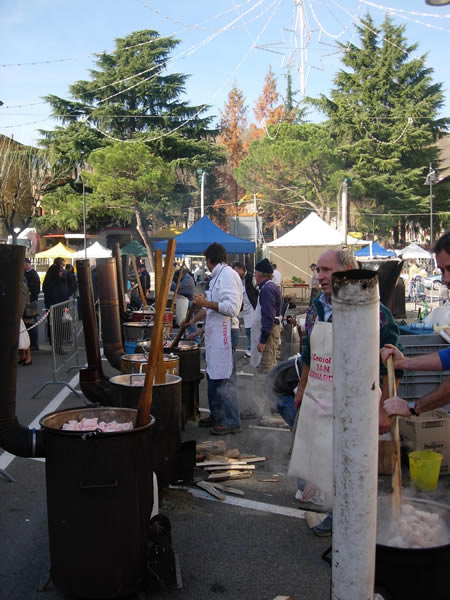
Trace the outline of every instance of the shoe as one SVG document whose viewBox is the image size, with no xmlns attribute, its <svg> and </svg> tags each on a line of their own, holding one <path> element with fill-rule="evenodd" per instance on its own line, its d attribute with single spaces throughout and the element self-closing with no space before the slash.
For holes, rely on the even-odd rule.
<svg viewBox="0 0 450 600">
<path fill-rule="evenodd" d="M 325 506 L 324 501 L 321 495 L 318 491 L 314 493 L 312 497 L 308 501 L 303 501 L 303 491 L 299 489 L 295 494 L 295 498 L 299 503 L 298 508 L 304 510 L 319 513 L 327 513 L 330 508 Z"/>
<path fill-rule="evenodd" d="M 39 346 L 31 345 L 30 349 L 32 350 L 30 351 L 38 351 L 40 350 Z"/>
<path fill-rule="evenodd" d="M 24 359 L 20 360 L 16 363 L 19 365 L 25 364 L 23 363 L 25 362 Z"/>
<path fill-rule="evenodd" d="M 251 353 L 250 351 L 246 351 L 245 354 L 246 357 L 249 358 L 251 357 Z"/>
<path fill-rule="evenodd" d="M 30 362 L 24 362 L 24 361 L 22 362 L 23 366 L 30 366 L 32 364 L 32 360 L 28 361 Z"/>
<path fill-rule="evenodd" d="M 210 417 L 205 417 L 200 419 L 199 418 L 198 425 L 201 427 L 212 427 L 215 425 Z"/>
<path fill-rule="evenodd" d="M 329 513 L 322 523 L 312 528 L 312 532 L 319 537 L 328 537 L 332 536 L 332 515 L 333 514 Z"/>
<path fill-rule="evenodd" d="M 218 436 L 230 434 L 238 433 L 241 431 L 240 427 L 231 428 L 227 428 L 222 426 L 215 426 L 210 429 L 210 433 Z"/>
</svg>

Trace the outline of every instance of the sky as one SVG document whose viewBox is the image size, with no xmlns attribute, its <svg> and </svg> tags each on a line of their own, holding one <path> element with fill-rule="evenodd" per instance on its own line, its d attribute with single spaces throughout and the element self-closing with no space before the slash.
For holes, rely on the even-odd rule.
<svg viewBox="0 0 450 600">
<path fill-rule="evenodd" d="M 448 64 L 450 33 L 450 6 L 430 7 L 424 0 L 243 0 L 0 0 L 0 102 L 0 132 L 26 144 L 37 144 L 40 129 L 52 129 L 58 123 L 50 118 L 50 107 L 41 100 L 47 93 L 69 98 L 68 87 L 77 80 L 89 78 L 89 69 L 95 68 L 95 53 L 114 50 L 114 40 L 138 30 L 154 29 L 164 36 L 172 35 L 181 41 L 173 53 L 166 71 L 189 74 L 185 99 L 192 105 L 210 104 L 209 114 L 218 116 L 234 83 L 244 92 L 251 120 L 255 103 L 262 90 L 264 79 L 270 65 L 277 78 L 278 92 L 285 93 L 287 68 L 290 64 L 294 87 L 301 90 L 301 47 L 305 49 L 303 78 L 306 95 L 314 97 L 329 93 L 335 74 L 342 65 L 337 42 L 357 41 L 354 25 L 369 12 L 378 24 L 388 11 L 395 23 L 405 25 L 408 42 L 419 44 L 417 55 L 427 54 L 427 66 L 434 68 L 434 81 L 443 82 L 446 98 L 443 115 L 450 115 L 450 68 Z M 295 34 L 296 4 L 303 4 L 305 24 L 303 47 L 299 34 Z M 322 116 L 310 112 L 309 119 L 317 122 Z"/>
</svg>

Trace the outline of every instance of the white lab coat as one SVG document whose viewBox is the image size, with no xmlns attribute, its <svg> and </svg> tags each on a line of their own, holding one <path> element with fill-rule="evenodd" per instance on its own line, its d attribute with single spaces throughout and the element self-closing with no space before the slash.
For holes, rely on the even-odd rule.
<svg viewBox="0 0 450 600">
<path fill-rule="evenodd" d="M 239 314 L 242 304 L 242 284 L 239 275 L 229 266 L 223 263 L 214 267 L 208 289 L 205 293 L 207 300 L 218 303 L 219 312 L 206 308 L 205 335 L 206 371 L 210 379 L 227 379 L 231 376 L 233 365 L 231 334 L 231 319 Z"/>
</svg>

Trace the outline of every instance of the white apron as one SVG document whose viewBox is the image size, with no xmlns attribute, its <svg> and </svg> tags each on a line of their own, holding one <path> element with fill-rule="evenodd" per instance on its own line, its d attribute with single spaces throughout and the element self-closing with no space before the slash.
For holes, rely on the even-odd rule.
<svg viewBox="0 0 450 600">
<path fill-rule="evenodd" d="M 316 321 L 310 338 L 311 352 L 310 371 L 300 410 L 299 419 L 288 474 L 303 478 L 320 489 L 329 501 L 332 497 L 333 491 L 333 400 L 332 369 L 332 323 Z"/>
<path fill-rule="evenodd" d="M 258 297 L 257 305 L 254 311 L 252 320 L 251 331 L 251 352 L 250 363 L 255 369 L 259 366 L 262 357 L 262 353 L 257 350 L 257 346 L 260 342 L 261 330 L 261 308 L 260 303 Z"/>
<path fill-rule="evenodd" d="M 248 297 L 245 286 L 245 283 L 243 283 L 243 310 L 244 328 L 251 328 L 252 326 L 253 317 L 255 309 L 253 307 Z"/>
<path fill-rule="evenodd" d="M 211 309 L 206 309 L 205 334 L 206 371 L 210 379 L 227 379 L 231 376 L 233 368 L 233 362 L 231 336 L 231 318 L 221 314 Z M 209 301 L 218 302 L 218 298 L 215 297 L 214 288 L 205 292 L 206 299 Z"/>
</svg>

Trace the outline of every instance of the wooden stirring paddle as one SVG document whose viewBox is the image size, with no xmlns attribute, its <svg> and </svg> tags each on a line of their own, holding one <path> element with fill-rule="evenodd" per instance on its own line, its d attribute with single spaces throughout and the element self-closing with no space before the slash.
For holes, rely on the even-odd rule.
<svg viewBox="0 0 450 600">
<path fill-rule="evenodd" d="M 392 487 L 393 491 L 392 500 L 392 513 L 393 517 L 397 517 L 400 512 L 401 502 L 402 480 L 401 464 L 400 443 L 399 426 L 398 415 L 394 415 L 392 418 L 391 428 L 394 442 L 394 469 L 392 477 Z M 389 397 L 397 395 L 394 364 L 393 357 L 391 356 L 387 359 L 388 387 Z"/>
<path fill-rule="evenodd" d="M 162 343 L 163 323 L 165 308 L 167 303 L 172 272 L 172 266 L 175 253 L 176 241 L 172 239 L 168 241 L 166 253 L 166 258 L 158 296 L 156 304 L 156 311 L 150 347 L 150 354 L 143 388 L 138 405 L 135 427 L 144 426 L 149 422 L 152 402 L 152 394 L 155 375 L 157 370 L 158 362 L 162 360 Z"/>
<path fill-rule="evenodd" d="M 173 341 L 170 347 L 172 349 L 176 348 L 178 345 L 184 332 L 187 325 L 186 325 L 190 320 L 196 308 L 199 308 L 194 304 L 192 304 L 186 316 L 184 321 L 180 326 L 177 335 Z"/>
</svg>

